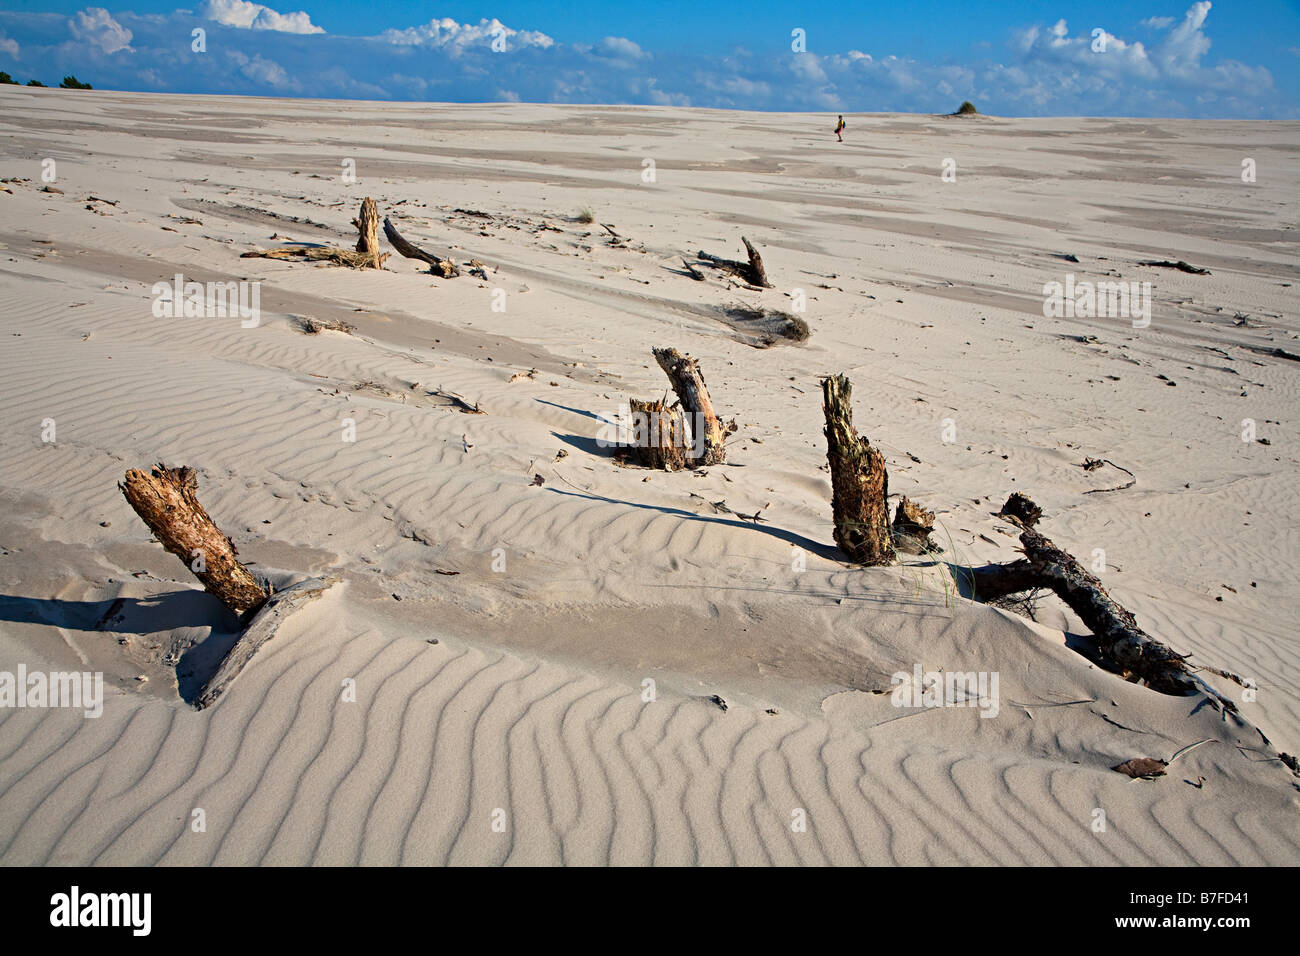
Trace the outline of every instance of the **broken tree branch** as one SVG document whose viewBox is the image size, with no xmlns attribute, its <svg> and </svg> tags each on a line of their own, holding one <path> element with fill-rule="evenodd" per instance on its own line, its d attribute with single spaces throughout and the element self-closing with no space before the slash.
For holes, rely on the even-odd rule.
<svg viewBox="0 0 1300 956">
<path fill-rule="evenodd" d="M 1038 531 L 1027 527 L 1019 537 L 1026 558 L 1004 565 L 994 565 L 969 570 L 975 596 L 984 601 L 1037 588 L 1051 589 L 1074 612 L 1093 634 L 1102 657 L 1116 665 L 1124 675 L 1139 679 L 1160 693 L 1187 697 L 1202 692 L 1227 711 L 1236 713 L 1236 705 L 1220 695 L 1194 673 L 1184 657 L 1144 632 L 1138 625 L 1133 614 L 1113 600 L 1097 578 L 1084 569 L 1073 556 L 1058 547 Z"/>
<path fill-rule="evenodd" d="M 383 227 L 386 238 L 398 253 L 406 258 L 414 259 L 426 262 L 431 266 L 431 272 L 436 271 L 446 278 L 451 278 L 460 275 L 459 269 L 453 261 L 427 252 L 403 238 L 386 216 L 383 222 Z"/>
</svg>

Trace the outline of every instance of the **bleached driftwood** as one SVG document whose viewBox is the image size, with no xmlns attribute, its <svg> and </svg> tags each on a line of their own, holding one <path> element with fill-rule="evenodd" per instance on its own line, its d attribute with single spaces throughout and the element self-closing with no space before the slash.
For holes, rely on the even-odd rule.
<svg viewBox="0 0 1300 956">
<path fill-rule="evenodd" d="M 316 598 L 335 583 L 338 579 L 327 577 L 308 579 L 274 594 L 259 609 L 234 645 L 229 649 L 216 670 L 199 690 L 194 702 L 196 709 L 205 709 L 219 698 L 254 656 L 275 634 L 281 624 L 298 607 Z"/>
</svg>

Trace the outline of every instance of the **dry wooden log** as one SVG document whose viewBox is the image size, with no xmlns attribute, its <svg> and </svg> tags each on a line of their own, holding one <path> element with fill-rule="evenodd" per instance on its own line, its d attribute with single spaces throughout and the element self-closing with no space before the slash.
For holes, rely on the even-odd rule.
<svg viewBox="0 0 1300 956">
<path fill-rule="evenodd" d="M 726 461 L 725 439 L 736 427 L 734 421 L 726 427 L 718 419 L 697 361 L 672 348 L 654 348 L 653 353 L 657 361 L 668 377 L 685 413 L 689 416 L 694 441 L 691 464 L 696 466 L 722 464 Z"/>
<path fill-rule="evenodd" d="M 149 475 L 138 469 L 130 469 L 119 487 L 130 504 L 167 551 L 177 556 L 199 579 L 205 588 L 237 615 L 246 615 L 260 607 L 270 595 L 270 589 L 258 581 L 237 558 L 237 550 L 229 538 L 216 526 L 197 499 L 197 475 L 188 466 L 170 470 L 161 462 Z"/>
<path fill-rule="evenodd" d="M 364 267 L 380 269 L 389 254 L 381 254 L 378 237 L 379 219 L 376 204 L 372 198 L 366 197 L 363 201 L 359 216 L 352 221 L 359 233 L 356 251 L 364 257 Z"/>
<path fill-rule="evenodd" d="M 747 238 L 742 237 L 742 241 L 746 248 L 749 258 L 747 263 L 727 259 L 699 251 L 697 257 L 715 268 L 737 275 L 751 285 L 760 288 L 773 288 L 768 279 L 761 256 Z"/>
<path fill-rule="evenodd" d="M 294 246 L 275 249 L 250 250 L 241 254 L 241 258 L 262 258 L 309 261 L 328 261 L 353 268 L 367 268 L 373 260 L 372 256 L 336 247 L 314 246 Z"/>
<path fill-rule="evenodd" d="M 887 502 L 887 472 L 883 456 L 865 439 L 859 436 L 852 424 L 851 384 L 845 375 L 836 375 L 823 380 L 824 411 L 826 422 L 827 453 L 833 489 L 834 537 L 837 545 L 855 562 L 866 565 L 886 565 L 895 561 Z"/>
<path fill-rule="evenodd" d="M 425 251 L 402 237 L 386 216 L 383 222 L 383 227 L 386 238 L 399 254 L 406 258 L 416 259 L 428 263 L 431 267 L 431 271 L 436 271 L 446 279 L 460 275 L 459 269 L 452 259 L 445 259 Z"/>
<path fill-rule="evenodd" d="M 227 652 L 213 674 L 199 689 L 194 701 L 196 709 L 204 709 L 216 701 L 263 645 L 273 637 L 281 623 L 299 606 L 317 597 L 337 581 L 333 578 L 313 578 L 294 585 L 270 597 L 257 611 L 237 641 Z"/>
<path fill-rule="evenodd" d="M 634 437 L 630 449 L 636 462 L 647 467 L 670 471 L 682 470 L 686 466 L 690 449 L 686 441 L 685 423 L 680 405 L 667 406 L 666 401 L 644 401 L 631 398 L 630 405 Z"/>
<path fill-rule="evenodd" d="M 970 570 L 974 597 L 985 601 L 1038 588 L 1051 589 L 1094 634 L 1101 657 L 1117 666 L 1125 676 L 1141 680 L 1154 689 L 1167 694 L 1185 696 L 1203 693 L 1229 711 L 1236 712 L 1236 704 L 1220 695 L 1195 674 L 1185 658 L 1144 632 L 1138 625 L 1133 614 L 1113 600 L 1097 578 L 1082 567 L 1072 555 L 1056 546 L 1040 532 L 1027 528 L 1019 537 L 1026 557 L 1006 565 L 992 565 Z"/>
</svg>

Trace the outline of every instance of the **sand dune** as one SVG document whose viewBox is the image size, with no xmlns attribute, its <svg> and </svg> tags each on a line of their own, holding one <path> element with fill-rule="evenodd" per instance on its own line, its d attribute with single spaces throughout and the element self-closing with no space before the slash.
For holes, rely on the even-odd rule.
<svg viewBox="0 0 1300 956">
<path fill-rule="evenodd" d="M 0 862 L 7 864 L 1289 864 L 1300 862 L 1296 780 L 1276 756 L 1300 750 L 1295 413 L 1299 353 L 1296 124 L 859 116 L 841 146 L 822 117 L 673 109 L 377 104 L 4 89 L 0 148 L 1 210 L 4 371 L 0 382 L 0 669 L 102 670 L 108 690 L 101 718 L 65 709 L 0 708 Z M 959 597 L 943 565 L 909 556 L 897 568 L 855 569 L 833 545 L 818 379 L 843 370 L 853 381 L 856 424 L 887 455 L 891 489 L 938 511 L 946 562 L 1011 561 L 1017 543 L 992 513 L 1016 489 L 1043 505 L 1045 533 L 1087 562 L 1102 548 L 1107 588 L 1161 641 L 1258 684 L 1254 701 L 1235 683 L 1206 674 L 1246 721 L 1121 680 L 1080 654 L 1087 630 L 1055 600 L 1040 601 L 1036 621 Z M 155 543 L 115 487 L 126 469 L 161 461 L 198 470 L 201 501 L 255 569 L 279 586 L 328 571 L 342 582 L 296 614 L 212 709 L 194 712 L 185 695 L 235 633 L 234 619 Z M 596 439 L 628 397 L 659 397 L 668 386 L 649 349 L 664 344 L 698 356 L 721 414 L 738 419 L 727 466 L 674 474 L 619 467 Z M 488 278 L 435 279 L 395 256 L 380 273 L 238 257 L 285 239 L 351 245 L 350 218 L 369 195 L 413 243 L 486 265 Z M 260 279 L 262 319 L 155 317 L 151 287 L 179 272 L 198 281 Z M 1043 317 L 1043 283 L 1076 277 L 1152 283 L 1152 320 Z M 893 707 L 890 676 L 914 669 L 997 673 L 998 709 Z M 742 233 L 761 247 L 776 289 L 760 293 L 684 274 L 683 254 L 739 255 Z M 797 289 L 808 295 L 809 341 L 758 348 L 729 307 L 792 309 Z M 1165 758 L 1201 740 L 1157 781 L 1133 781 L 1109 768 L 1136 755 Z M 352 324 L 354 332 L 302 333 L 303 316 Z M 1168 258 L 1210 268 L 1206 276 L 1137 264 Z M 44 158 L 56 160 L 58 193 L 40 191 Z M 440 396 L 451 391 L 487 412 L 463 415 Z M 1242 157 L 1258 162 L 1258 182 L 1241 182 Z M 1241 440 L 1246 418 L 1268 444 Z"/>
</svg>

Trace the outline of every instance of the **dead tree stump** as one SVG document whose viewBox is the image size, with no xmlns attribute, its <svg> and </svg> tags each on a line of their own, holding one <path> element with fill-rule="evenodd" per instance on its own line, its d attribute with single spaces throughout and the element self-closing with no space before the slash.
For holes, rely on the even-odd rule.
<svg viewBox="0 0 1300 956">
<path fill-rule="evenodd" d="M 864 565 L 886 565 L 895 561 L 887 503 L 887 472 L 883 456 L 865 439 L 860 437 L 852 425 L 851 402 L 851 384 L 845 375 L 836 375 L 823 380 L 824 409 L 828 447 L 827 454 L 832 483 L 835 543 L 854 561 Z"/>
<path fill-rule="evenodd" d="M 933 531 L 935 520 L 934 512 L 923 508 L 919 504 L 904 496 L 898 503 L 893 521 L 892 530 L 897 548 L 906 552 L 920 554 L 931 551 L 939 551 L 943 550 L 928 537 Z"/>
<path fill-rule="evenodd" d="M 251 614 L 270 597 L 270 589 L 258 582 L 247 568 L 237 560 L 237 550 L 229 538 L 216 526 L 197 499 L 197 476 L 188 466 L 170 470 L 161 462 L 149 475 L 138 469 L 130 469 L 119 486 L 128 502 L 167 551 L 177 556 L 199 579 L 205 588 L 237 615 Z"/>
<path fill-rule="evenodd" d="M 678 404 L 668 407 L 665 401 L 645 401 L 630 398 L 630 406 L 633 430 L 632 456 L 637 463 L 647 467 L 669 471 L 681 470 L 687 465 L 689 448 L 686 442 L 685 423 L 681 408 Z"/>
<path fill-rule="evenodd" d="M 1011 494 L 999 513 L 1001 515 L 1015 518 L 1021 526 L 1027 529 L 1032 528 L 1042 516 L 1042 509 L 1027 496 L 1019 492 Z"/>
<path fill-rule="evenodd" d="M 366 196 L 361 206 L 359 217 L 352 221 L 360 234 L 355 250 L 365 258 L 363 267 L 380 269 L 389 254 L 381 254 L 378 237 L 379 219 L 376 204 L 372 198 Z"/>
<path fill-rule="evenodd" d="M 727 435 L 735 429 L 734 421 L 728 428 L 718 420 L 697 361 L 684 355 L 674 348 L 655 348 L 652 353 L 668 377 L 684 411 L 689 417 L 694 442 L 691 463 L 696 466 L 724 464 L 726 459 L 724 443 Z"/>
<path fill-rule="evenodd" d="M 742 241 L 747 251 L 751 275 L 752 284 L 765 288 L 773 287 L 768 279 L 762 259 L 758 252 L 746 237 L 742 237 Z"/>
<path fill-rule="evenodd" d="M 747 238 L 741 237 L 748 254 L 748 262 L 741 262 L 727 259 L 699 251 L 697 258 L 720 270 L 736 275 L 751 285 L 760 288 L 773 288 L 768 279 L 761 256 Z"/>
</svg>

